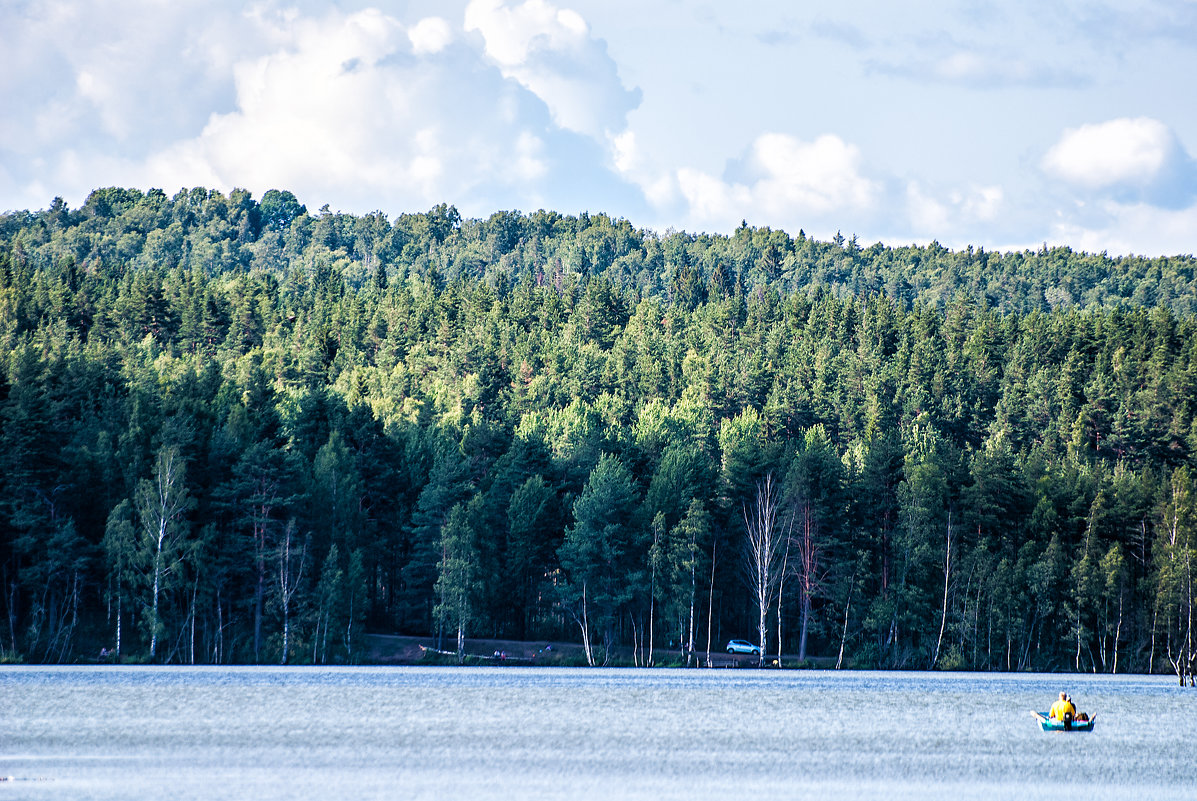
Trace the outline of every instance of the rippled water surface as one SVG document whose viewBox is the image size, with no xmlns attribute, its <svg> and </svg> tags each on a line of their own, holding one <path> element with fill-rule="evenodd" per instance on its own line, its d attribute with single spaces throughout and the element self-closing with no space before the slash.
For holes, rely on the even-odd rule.
<svg viewBox="0 0 1197 801">
<path fill-rule="evenodd" d="M 764 794 L 772 799 L 1126 799 L 1197 799 L 1197 690 L 1180 688 L 1168 677 L 1135 677 L 894 673 L 473 668 L 15 668 L 0 669 L 0 776 L 0 801 L 7 799 L 457 799 L 703 799 Z M 1092 734 L 1044 734 L 1030 716 L 1031 708 L 1046 709 L 1060 689 L 1069 689 L 1081 709 L 1099 714 Z"/>
</svg>

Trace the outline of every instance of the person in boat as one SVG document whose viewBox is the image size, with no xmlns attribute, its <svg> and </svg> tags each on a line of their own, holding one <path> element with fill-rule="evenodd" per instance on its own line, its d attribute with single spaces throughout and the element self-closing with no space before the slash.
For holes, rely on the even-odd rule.
<svg viewBox="0 0 1197 801">
<path fill-rule="evenodd" d="M 1089 720 L 1089 716 L 1086 712 L 1076 711 L 1074 714 L 1074 722 L 1079 723 L 1087 723 Z M 1073 700 L 1070 695 L 1066 695 L 1066 700 L 1070 705 L 1073 704 Z"/>
<path fill-rule="evenodd" d="M 1064 692 L 1060 692 L 1058 700 L 1054 703 L 1049 712 L 1048 719 L 1063 722 L 1066 728 L 1070 727 L 1072 722 L 1076 716 L 1076 709 L 1071 700 L 1070 696 Z"/>
</svg>

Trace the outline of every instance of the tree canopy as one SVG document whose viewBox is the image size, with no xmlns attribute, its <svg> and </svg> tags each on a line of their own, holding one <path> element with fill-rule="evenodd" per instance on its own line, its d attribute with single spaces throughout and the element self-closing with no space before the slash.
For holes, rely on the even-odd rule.
<svg viewBox="0 0 1197 801">
<path fill-rule="evenodd" d="M 505 212 L 466 220 L 451 205 L 396 217 L 307 211 L 292 194 L 112 189 L 96 190 L 81 208 L 0 214 L 0 573 L 7 625 L 0 628 L 0 657 L 65 662 L 111 647 L 127 658 L 203 662 L 360 660 L 364 630 L 530 638 L 585 637 L 593 647 L 644 644 L 655 626 L 676 649 L 750 635 L 765 625 L 742 572 L 746 508 L 772 475 L 789 553 L 766 612 L 785 652 L 832 656 L 857 666 L 999 669 L 1191 670 L 1197 414 L 1197 262 L 1190 256 L 1148 259 L 1050 249 L 1009 253 L 827 242 L 746 225 L 729 236 L 653 233 L 603 215 Z"/>
</svg>

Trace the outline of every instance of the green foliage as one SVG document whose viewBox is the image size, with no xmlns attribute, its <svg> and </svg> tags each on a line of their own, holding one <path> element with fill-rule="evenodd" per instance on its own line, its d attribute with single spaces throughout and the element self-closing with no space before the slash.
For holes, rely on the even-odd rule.
<svg viewBox="0 0 1197 801">
<path fill-rule="evenodd" d="M 559 591 L 562 602 L 582 625 L 584 638 L 597 631 L 608 651 L 614 643 L 617 623 L 637 592 L 642 591 L 646 547 L 638 514 L 639 498 L 630 472 L 618 457 L 605 454 L 598 460 L 573 508 L 575 524 L 567 530 L 558 554 L 564 579 Z"/>
<path fill-rule="evenodd" d="M 435 588 L 437 599 L 434 615 L 439 626 L 456 632 L 458 659 L 464 660 L 463 646 L 467 628 L 472 624 L 474 617 L 474 597 L 477 591 L 478 558 L 474 532 L 469 523 L 469 516 L 464 505 L 459 503 L 453 507 L 441 530 L 441 559 L 437 566 L 438 572 Z"/>
<path fill-rule="evenodd" d="M 361 660 L 365 630 L 428 634 L 466 619 L 478 637 L 572 638 L 583 619 L 589 645 L 645 645 L 650 629 L 678 642 L 746 635 L 760 626 L 737 572 L 743 537 L 742 510 L 763 475 L 783 476 L 784 515 L 807 540 L 792 546 L 784 592 L 768 613 L 787 650 L 842 656 L 842 665 L 923 666 L 938 649 L 940 668 L 1192 671 L 1197 404 L 1197 264 L 1192 257 L 1117 259 L 1059 248 L 1007 253 L 823 241 L 745 225 L 728 237 L 643 231 L 604 215 L 502 212 L 474 221 L 447 205 L 396 217 L 307 211 L 290 192 L 160 191 L 100 188 L 76 211 L 57 201 L 44 211 L 0 215 L 0 576 L 8 625 L 0 627 L 0 659 L 71 661 L 93 642 L 120 649 L 121 659 L 219 662 L 273 659 L 287 612 L 290 657 L 322 664 Z M 274 602 L 278 551 L 292 526 L 311 557 L 285 610 Z M 165 453 L 187 467 L 165 529 L 148 524 Z M 159 575 L 157 612 L 148 576 Z"/>
</svg>

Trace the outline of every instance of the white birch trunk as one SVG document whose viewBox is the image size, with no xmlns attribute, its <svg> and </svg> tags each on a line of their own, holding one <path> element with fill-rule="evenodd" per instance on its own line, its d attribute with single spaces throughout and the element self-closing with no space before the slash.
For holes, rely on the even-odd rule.
<svg viewBox="0 0 1197 801">
<path fill-rule="evenodd" d="M 162 549 L 166 534 L 167 520 L 160 518 L 159 527 L 153 565 L 152 601 L 151 622 L 151 635 L 150 654 L 152 660 L 155 656 L 159 625 L 158 606 L 162 568 Z"/>
<path fill-rule="evenodd" d="M 843 660 L 851 604 L 852 592 L 852 588 L 850 588 L 848 598 L 846 603 L 844 616 L 841 635 L 841 640 L 835 668 L 837 670 L 841 669 Z"/>
<path fill-rule="evenodd" d="M 750 512 L 746 504 L 743 514 L 748 540 L 748 569 L 754 601 L 758 609 L 758 622 L 757 629 L 759 650 L 758 666 L 764 667 L 767 650 L 767 615 L 776 591 L 778 563 L 780 556 L 776 525 L 777 500 L 772 472 L 757 484 L 756 498 Z"/>
<path fill-rule="evenodd" d="M 585 653 L 588 665 L 592 667 L 595 665 L 591 644 L 589 629 L 588 618 L 587 584 L 583 582 L 582 613 L 580 623 Z"/>
<path fill-rule="evenodd" d="M 686 667 L 690 666 L 694 650 L 695 611 L 696 601 L 696 568 L 692 560 L 690 573 L 691 579 L 691 588 L 689 600 L 689 615 L 687 633 L 686 656 Z"/>
<path fill-rule="evenodd" d="M 706 655 L 706 666 L 711 668 L 711 651 L 712 637 L 713 615 L 713 599 L 716 557 L 716 540 L 712 536 L 712 545 L 711 578 L 709 592 L 708 625 Z"/>
<path fill-rule="evenodd" d="M 934 669 L 938 661 L 946 626 L 946 619 L 948 611 L 949 591 L 951 564 L 951 547 L 952 543 L 951 512 L 949 511 L 946 536 L 943 601 L 943 607 L 939 632 L 930 668 Z M 1008 645 L 1008 668 L 1010 659 Z"/>
<path fill-rule="evenodd" d="M 1113 658 L 1113 666 L 1112 673 L 1116 674 L 1118 665 L 1118 649 L 1123 617 L 1123 595 L 1120 591 L 1119 598 L 1119 608 L 1117 625 L 1114 637 Z"/>
<path fill-rule="evenodd" d="M 654 624 L 655 612 L 655 583 L 656 567 L 655 560 L 652 569 L 652 575 L 650 585 L 650 605 L 648 633 L 648 652 L 645 662 L 647 667 L 653 666 L 653 659 L 655 628 Z"/>
</svg>

